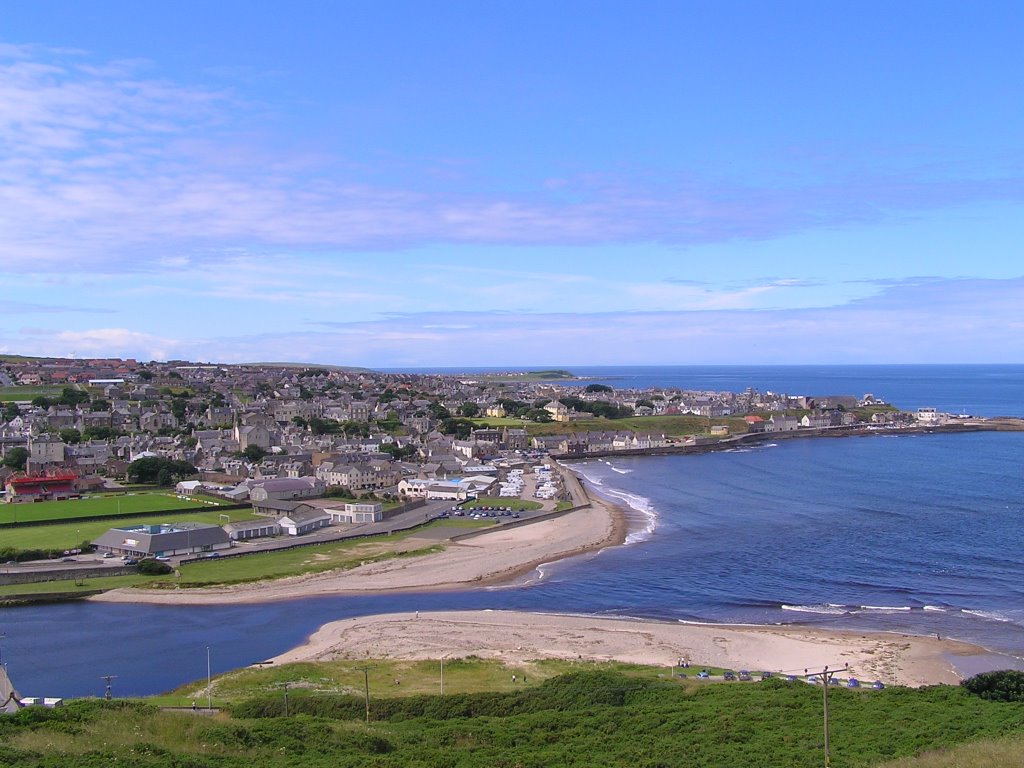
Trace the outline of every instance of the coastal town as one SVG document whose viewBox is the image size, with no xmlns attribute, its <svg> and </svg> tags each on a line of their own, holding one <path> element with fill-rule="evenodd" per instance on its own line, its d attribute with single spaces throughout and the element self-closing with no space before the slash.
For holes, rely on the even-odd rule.
<svg viewBox="0 0 1024 768">
<path fill-rule="evenodd" d="M 578 379 L 566 371 L 457 376 L 399 373 L 301 365 L 219 365 L 178 361 L 94 360 L 11 358 L 0 364 L 0 481 L 8 504 L 74 499 L 140 482 L 173 488 L 178 499 L 203 499 L 205 504 L 251 506 L 254 518 L 194 529 L 171 526 L 127 538 L 115 529 L 93 543 L 105 553 L 126 558 L 211 553 L 240 540 L 309 535 L 323 528 L 373 524 L 390 531 L 425 519 L 411 510 L 431 502 L 432 514 L 477 498 L 501 498 L 534 501 L 538 511 L 553 512 L 578 504 L 558 473 L 551 473 L 551 461 L 584 457 L 712 450 L 756 439 L 870 430 L 976 426 L 979 422 L 925 408 L 904 413 L 875 395 L 804 394 L 620 388 Z M 511 506 L 497 505 L 494 518 L 505 523 L 521 516 Z M 123 543 L 142 539 L 165 542 L 146 546 Z"/>
</svg>

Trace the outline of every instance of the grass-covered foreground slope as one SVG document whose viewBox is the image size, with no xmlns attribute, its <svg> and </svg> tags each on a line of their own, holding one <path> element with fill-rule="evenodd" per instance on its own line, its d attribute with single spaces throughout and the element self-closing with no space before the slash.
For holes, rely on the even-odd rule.
<svg viewBox="0 0 1024 768">
<path fill-rule="evenodd" d="M 186 712 L 161 712 L 152 704 L 77 702 L 60 711 L 32 710 L 0 719 L 0 765 L 32 768 L 126 765 L 135 768 L 172 768 L 402 766 L 485 766 L 492 768 L 567 766 L 626 766 L 636 768 L 663 766 L 821 766 L 821 689 L 801 683 L 711 684 L 644 679 L 619 673 L 598 671 L 568 674 L 512 692 L 371 698 L 372 721 L 365 725 L 362 697 L 291 692 L 288 717 L 283 714 L 283 695 L 268 696 L 234 706 L 231 713 L 208 717 Z M 830 695 L 834 767 L 886 765 L 889 760 L 925 754 L 920 760 L 894 763 L 901 768 L 945 768 L 949 766 L 1017 766 L 1024 715 L 1023 704 L 987 701 L 956 687 L 940 686 L 916 690 L 863 691 L 836 689 Z M 975 754 L 992 756 L 988 762 L 968 762 Z M 965 758 L 960 762 L 941 762 L 952 754 Z M 977 747 L 961 745 L 984 739 Z"/>
</svg>

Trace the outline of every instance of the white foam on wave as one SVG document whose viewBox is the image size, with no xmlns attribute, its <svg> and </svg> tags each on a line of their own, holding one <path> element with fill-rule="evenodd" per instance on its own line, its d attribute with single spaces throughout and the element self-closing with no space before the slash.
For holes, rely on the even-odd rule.
<svg viewBox="0 0 1024 768">
<path fill-rule="evenodd" d="M 924 611 L 944 612 L 948 612 L 949 609 L 941 606 L 926 605 L 922 607 Z"/>
<path fill-rule="evenodd" d="M 632 509 L 641 514 L 645 525 L 641 530 L 631 532 L 627 535 L 624 544 L 628 545 L 644 541 L 650 538 L 657 526 L 659 516 L 650 499 L 640 495 L 606 487 L 604 494 L 625 503 Z"/>
<path fill-rule="evenodd" d="M 659 520 L 659 515 L 652 502 L 649 498 L 610 487 L 605 485 L 601 478 L 585 473 L 578 465 L 571 468 L 575 473 L 594 486 L 601 488 L 601 495 L 619 502 L 623 502 L 629 507 L 640 514 L 644 523 L 642 529 L 630 532 L 624 541 L 624 545 L 630 545 L 649 539 L 656 528 Z M 623 473 L 633 471 L 626 469 Z"/>
<path fill-rule="evenodd" d="M 603 486 L 604 484 L 601 478 L 593 475 L 594 474 L 589 474 L 580 468 L 581 464 L 571 467 L 572 471 L 584 480 L 595 486 Z"/>
<path fill-rule="evenodd" d="M 880 606 L 862 605 L 859 610 L 868 611 L 893 612 L 900 612 L 911 611 L 913 607 L 907 606 Z"/>
<path fill-rule="evenodd" d="M 622 469 L 609 464 L 609 468 L 617 473 L 622 474 L 628 474 L 634 471 L 630 469 Z"/>
<path fill-rule="evenodd" d="M 793 605 L 781 604 L 781 610 L 810 613 L 834 615 L 841 615 L 847 613 L 846 609 L 843 605 L 831 604 L 805 605 Z"/>
<path fill-rule="evenodd" d="M 988 620 L 1006 623 L 1012 623 L 1013 619 L 1001 613 L 993 611 L 978 610 L 972 609 L 961 609 L 962 613 Z"/>
</svg>

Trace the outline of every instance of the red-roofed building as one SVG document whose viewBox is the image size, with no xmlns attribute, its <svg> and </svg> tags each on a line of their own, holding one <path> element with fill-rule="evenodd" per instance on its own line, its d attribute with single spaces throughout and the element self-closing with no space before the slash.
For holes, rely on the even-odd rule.
<svg viewBox="0 0 1024 768">
<path fill-rule="evenodd" d="M 76 474 L 68 472 L 58 473 L 14 476 L 8 479 L 5 488 L 5 501 L 9 503 L 28 503 L 32 502 L 67 499 L 80 496 L 75 487 Z"/>
</svg>

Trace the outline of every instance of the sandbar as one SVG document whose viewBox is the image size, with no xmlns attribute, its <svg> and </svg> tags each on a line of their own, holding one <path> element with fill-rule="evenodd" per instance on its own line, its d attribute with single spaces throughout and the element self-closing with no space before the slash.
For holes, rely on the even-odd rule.
<svg viewBox="0 0 1024 768">
<path fill-rule="evenodd" d="M 840 673 L 841 677 L 909 686 L 959 682 L 953 658 L 985 654 L 985 649 L 959 641 L 893 633 L 825 630 L 800 626 L 747 626 L 687 623 L 638 619 L 486 610 L 387 614 L 353 618 L 327 623 L 309 637 L 306 643 L 271 660 L 276 664 L 337 659 L 382 658 L 415 660 L 478 656 L 516 665 L 547 658 L 624 662 L 671 667 L 684 659 L 691 667 L 674 671 L 694 675 L 702 665 L 801 676 L 806 671 L 850 667 Z"/>
</svg>

